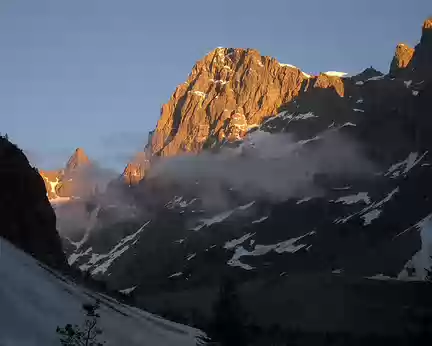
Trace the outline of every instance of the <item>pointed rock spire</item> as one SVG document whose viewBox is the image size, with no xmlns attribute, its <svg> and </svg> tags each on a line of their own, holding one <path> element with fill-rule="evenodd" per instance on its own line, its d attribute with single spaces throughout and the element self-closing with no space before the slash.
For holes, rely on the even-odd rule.
<svg viewBox="0 0 432 346">
<path fill-rule="evenodd" d="M 91 162 L 90 161 L 88 157 L 82 148 L 77 148 L 72 156 L 71 156 L 66 165 L 66 170 L 73 170 L 80 167 L 87 165 Z"/>
<path fill-rule="evenodd" d="M 422 34 L 420 42 L 421 45 L 426 46 L 428 47 L 428 51 L 432 51 L 432 17 L 428 17 L 430 18 L 426 19 L 423 25 L 422 30 Z"/>
<path fill-rule="evenodd" d="M 432 17 L 428 17 L 430 18 L 426 19 L 423 25 L 423 31 L 430 30 L 432 30 Z"/>
<path fill-rule="evenodd" d="M 422 34 L 421 38 L 420 43 L 416 46 L 412 64 L 414 70 L 418 73 L 424 76 L 432 74 L 432 70 L 430 62 L 432 59 L 432 17 L 429 17 L 424 23 L 422 29 Z"/>
</svg>

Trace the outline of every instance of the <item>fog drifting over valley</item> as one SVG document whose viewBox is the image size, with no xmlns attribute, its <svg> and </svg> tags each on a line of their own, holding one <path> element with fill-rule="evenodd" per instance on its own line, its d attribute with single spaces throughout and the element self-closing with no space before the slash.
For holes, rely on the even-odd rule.
<svg viewBox="0 0 432 346">
<path fill-rule="evenodd" d="M 366 177 L 372 174 L 374 170 L 373 164 L 365 158 L 360 147 L 354 140 L 333 130 L 328 130 L 307 141 L 300 141 L 290 134 L 272 134 L 262 131 L 251 132 L 240 145 L 234 148 L 225 146 L 216 151 L 205 151 L 197 155 L 187 154 L 172 157 L 155 159 L 140 186 L 131 189 L 122 184 L 112 184 L 107 188 L 109 182 L 119 178 L 117 174 L 111 170 L 95 165 L 73 177 L 76 187 L 80 192 L 81 200 L 56 207 L 60 233 L 71 235 L 76 231 L 82 235 L 83 230 L 93 228 L 96 223 L 96 215 L 99 210 L 110 210 L 105 215 L 104 223 L 109 224 L 145 216 L 149 217 L 176 195 L 183 192 L 194 197 L 198 197 L 207 212 L 218 211 L 234 207 L 236 202 L 231 200 L 230 191 L 234 191 L 241 199 L 248 200 L 263 199 L 273 202 L 278 202 L 292 198 L 301 198 L 312 195 L 316 196 L 324 193 L 323 188 L 316 183 L 317 175 L 324 175 L 328 177 L 345 176 Z M 82 191 L 93 191 L 97 184 L 99 192 L 93 195 Z M 82 202 L 90 198 L 91 204 Z M 137 195 L 140 202 L 135 202 Z M 170 189 L 175 186 L 175 190 Z"/>
<path fill-rule="evenodd" d="M 197 155 L 187 154 L 170 158 L 162 158 L 153 165 L 147 176 L 148 181 L 155 178 L 166 182 L 179 184 L 187 189 L 194 189 L 198 181 L 202 187 L 199 193 L 204 202 L 209 205 L 224 202 L 219 200 L 225 198 L 225 189 L 230 188 L 249 198 L 262 198 L 273 201 L 280 201 L 295 197 L 300 198 L 310 194 L 321 194 L 321 189 L 316 183 L 316 176 L 320 174 L 331 176 L 366 176 L 372 174 L 374 168 L 372 163 L 366 159 L 359 146 L 354 140 L 335 131 L 327 131 L 308 141 L 299 141 L 293 136 L 289 134 L 271 134 L 260 130 L 250 134 L 241 145 L 236 148 L 223 148 L 216 153 L 204 152 Z"/>
</svg>

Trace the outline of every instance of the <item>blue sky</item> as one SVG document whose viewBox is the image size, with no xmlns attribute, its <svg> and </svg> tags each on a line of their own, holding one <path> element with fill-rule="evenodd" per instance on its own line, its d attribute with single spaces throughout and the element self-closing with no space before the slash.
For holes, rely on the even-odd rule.
<svg viewBox="0 0 432 346">
<path fill-rule="evenodd" d="M 194 63 L 217 46 L 257 48 L 264 55 L 274 56 L 283 63 L 292 63 L 308 73 L 331 70 L 355 73 L 370 65 L 387 72 L 396 44 L 401 41 L 413 45 L 419 40 L 423 21 L 432 11 L 430 0 L 416 0 L 409 2 L 397 0 L 307 0 L 299 1 L 277 0 L 233 0 L 227 1 L 167 0 L 0 0 L 0 132 L 7 132 L 12 140 L 27 151 L 33 163 L 44 169 L 61 168 L 76 147 L 83 147 L 91 157 L 106 165 L 120 170 L 132 154 L 144 146 L 148 132 L 155 127 L 163 103 L 167 101 L 177 85 L 186 79 Z"/>
</svg>

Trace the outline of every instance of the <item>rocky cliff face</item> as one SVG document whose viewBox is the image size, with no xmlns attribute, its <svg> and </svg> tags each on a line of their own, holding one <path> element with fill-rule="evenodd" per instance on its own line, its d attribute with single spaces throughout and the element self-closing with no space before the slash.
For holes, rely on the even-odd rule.
<svg viewBox="0 0 432 346">
<path fill-rule="evenodd" d="M 66 264 L 59 236 L 56 229 L 56 217 L 47 198 L 43 180 L 36 170 L 31 167 L 27 159 L 21 150 L 4 138 L 0 136 L 0 200 L 1 220 L 0 235 L 27 252 L 44 262 L 53 266 L 61 266 Z"/>
<path fill-rule="evenodd" d="M 192 72 L 185 83 L 177 87 L 169 102 L 162 107 L 161 115 L 154 133 L 150 140 L 150 151 L 152 155 L 163 156 L 170 156 L 185 152 L 197 152 L 207 145 L 211 145 L 216 141 L 234 141 L 240 139 L 251 128 L 258 125 L 267 117 L 277 112 L 280 105 L 290 100 L 297 95 L 301 87 L 308 77 L 295 67 L 281 64 L 272 58 L 261 56 L 258 51 L 250 49 L 237 49 L 217 48 L 200 61 L 193 67 Z"/>
<path fill-rule="evenodd" d="M 396 49 L 395 54 L 391 63 L 390 69 L 390 73 L 394 73 L 398 71 L 400 69 L 405 68 L 408 66 L 411 61 L 414 54 L 414 49 L 405 44 L 401 43 L 397 45 Z"/>
</svg>

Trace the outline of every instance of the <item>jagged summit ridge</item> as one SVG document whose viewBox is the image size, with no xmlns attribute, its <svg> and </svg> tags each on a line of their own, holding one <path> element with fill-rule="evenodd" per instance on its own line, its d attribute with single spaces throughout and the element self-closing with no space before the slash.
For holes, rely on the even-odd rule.
<svg viewBox="0 0 432 346">
<path fill-rule="evenodd" d="M 178 86 L 168 102 L 162 106 L 160 117 L 144 151 L 147 160 L 145 166 L 132 161 L 126 168 L 123 175 L 128 184 L 140 181 L 156 157 L 174 156 L 183 153 L 197 153 L 207 148 L 241 140 L 251 130 L 262 125 L 266 120 L 282 112 L 301 94 L 313 89 L 334 89 L 340 98 L 347 95 L 347 85 L 354 82 L 359 86 L 370 78 L 381 78 L 384 74 L 371 68 L 356 76 L 349 76 L 345 73 L 333 71 L 323 72 L 316 76 L 309 75 L 293 65 L 280 62 L 274 58 L 262 55 L 258 50 L 247 48 L 228 48 L 218 47 L 210 52 L 202 59 L 196 62 L 186 82 Z M 420 74 L 425 73 L 425 69 L 430 69 L 427 62 L 432 53 L 430 41 L 431 19 L 427 19 L 423 26 L 421 41 L 414 49 L 405 44 L 398 44 L 390 68 L 390 74 L 416 70 Z"/>
<path fill-rule="evenodd" d="M 146 157 L 144 165 L 134 160 L 124 169 L 123 178 L 129 185 L 141 181 L 154 158 L 160 156 L 174 156 L 185 152 L 197 153 L 204 149 L 228 142 L 235 142 L 241 139 L 252 129 L 260 126 L 267 119 L 274 116 L 303 92 L 311 88 L 333 88 L 340 97 L 345 96 L 344 78 L 348 78 L 345 72 L 329 71 L 313 76 L 302 71 L 296 66 L 280 62 L 274 58 L 262 55 L 258 50 L 247 48 L 226 48 L 218 47 L 210 52 L 202 59 L 196 62 L 186 82 L 178 86 L 168 102 L 162 106 L 161 114 L 155 130 L 151 134 L 145 150 L 142 154 Z"/>
<path fill-rule="evenodd" d="M 185 152 L 197 153 L 216 144 L 241 140 L 248 131 L 261 125 L 264 120 L 278 113 L 281 106 L 293 100 L 303 88 L 312 83 L 315 77 L 303 72 L 294 65 L 281 63 L 274 58 L 261 55 L 257 49 L 219 48 L 213 50 L 195 64 L 186 82 L 178 86 L 168 102 L 162 106 L 161 115 L 155 130 L 151 135 L 144 154 L 149 161 L 156 156 L 173 156 Z M 128 183 L 142 179 L 149 164 L 137 166 L 136 162 L 131 162 L 125 169 L 123 176 Z M 329 79 L 339 79 L 339 76 L 328 76 Z"/>
<path fill-rule="evenodd" d="M 290 64 L 282 64 L 274 58 L 261 55 L 257 49 L 231 48 L 223 48 L 219 47 L 210 52 L 195 64 L 186 82 L 178 86 L 168 102 L 162 106 L 161 114 L 155 130 L 151 133 L 145 152 L 148 162 L 138 165 L 135 159 L 126 167 L 123 176 L 127 183 L 141 180 L 149 166 L 151 159 L 158 156 L 173 156 L 184 152 L 195 153 L 219 143 L 240 141 L 249 130 L 260 125 L 265 119 L 277 113 L 280 106 L 292 100 L 309 81 L 313 77 Z"/>
</svg>

